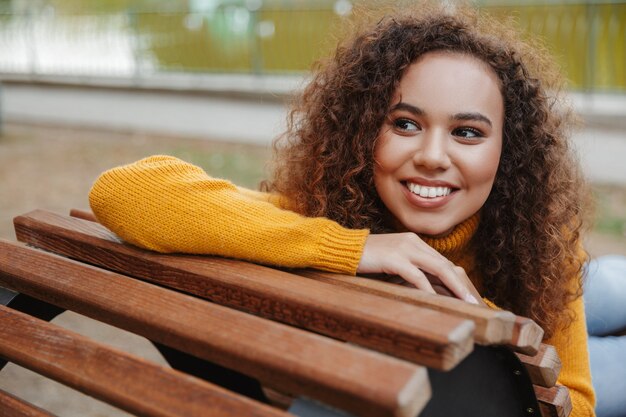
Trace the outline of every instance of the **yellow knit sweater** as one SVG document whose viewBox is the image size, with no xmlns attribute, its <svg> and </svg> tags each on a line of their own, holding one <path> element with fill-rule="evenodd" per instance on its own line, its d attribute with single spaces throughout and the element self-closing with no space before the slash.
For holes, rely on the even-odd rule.
<svg viewBox="0 0 626 417">
<path fill-rule="evenodd" d="M 310 267 L 329 271 L 355 274 L 369 230 L 347 229 L 328 219 L 303 217 L 286 209 L 287 202 L 278 196 L 237 187 L 227 181 L 210 177 L 200 168 L 169 156 L 154 156 L 103 173 L 94 184 L 89 197 L 92 210 L 100 222 L 126 241 L 135 245 L 160 252 L 175 253 L 211 254 L 248 260 L 271 265 L 293 267 Z M 593 416 L 594 397 L 589 367 L 583 299 L 579 298 L 572 306 L 576 316 L 575 322 L 545 342 L 556 347 L 563 364 L 559 382 L 569 388 L 573 405 L 572 417 Z M 478 224 L 478 217 L 474 216 L 458 226 L 447 237 L 424 240 L 457 265 L 463 266 L 480 292 L 482 284 L 468 243 Z"/>
</svg>

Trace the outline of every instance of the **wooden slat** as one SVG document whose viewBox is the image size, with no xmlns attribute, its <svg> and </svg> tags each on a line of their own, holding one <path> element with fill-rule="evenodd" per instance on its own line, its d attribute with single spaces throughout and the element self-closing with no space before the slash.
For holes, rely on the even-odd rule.
<svg viewBox="0 0 626 417">
<path fill-rule="evenodd" d="M 559 385 L 555 385 L 554 387 L 548 388 L 537 386 L 533 386 L 538 400 L 542 417 L 568 417 L 572 410 L 572 405 L 569 391 L 565 386 Z"/>
<path fill-rule="evenodd" d="M 395 300 L 447 313 L 462 318 L 472 320 L 476 326 L 474 337 L 476 342 L 484 345 L 499 344 L 509 344 L 512 340 L 515 317 L 511 312 L 499 311 L 467 303 L 454 298 L 430 294 L 423 291 L 378 280 L 311 270 L 295 271 L 299 275 L 319 281 L 329 283 L 361 292 L 373 294 Z"/>
<path fill-rule="evenodd" d="M 354 297 L 352 291 L 255 264 L 217 257 L 181 255 L 164 255 L 121 244 L 115 236 L 99 224 L 43 211 L 35 211 L 14 219 L 16 234 L 19 240 L 47 250 L 200 296 L 217 303 L 341 339 L 437 369 L 449 370 L 461 361 L 473 348 L 473 322 L 442 313 L 367 294 Z"/>
<path fill-rule="evenodd" d="M 97 219 L 94 214 L 90 211 L 79 209 L 73 208 L 72 210 L 71 208 L 69 215 L 72 217 L 81 219 L 94 222 L 97 222 Z"/>
<path fill-rule="evenodd" d="M 426 370 L 422 367 L 391 357 L 207 302 L 203 300 L 19 244 L 0 240 L 0 283 L 4 286 L 127 330 L 153 340 L 257 378 L 268 385 L 285 391 L 312 398 L 359 415 L 413 416 L 422 409 L 431 394 Z"/>
<path fill-rule="evenodd" d="M 531 380 L 533 384 L 545 387 L 551 387 L 555 385 L 561 369 L 561 362 L 555 349 L 552 345 L 541 344 L 538 353 L 533 356 L 529 356 L 519 353 L 517 354 L 520 360 L 525 366 Z"/>
<path fill-rule="evenodd" d="M 20 399 L 5 391 L 0 390 L 0 416 L 5 417 L 54 417 L 54 415 L 42 409 Z"/>
<path fill-rule="evenodd" d="M 511 313 L 486 309 L 468 304 L 456 299 L 428 294 L 422 291 L 412 290 L 387 282 L 319 271 L 302 270 L 294 272 L 298 275 L 362 292 L 373 294 L 416 305 L 424 306 L 451 314 L 470 319 L 476 323 L 475 338 L 479 344 L 507 344 L 514 349 L 525 351 L 536 356 L 529 356 L 522 353 L 517 354 L 527 370 L 533 384 L 545 387 L 551 387 L 555 385 L 561 366 L 560 361 L 554 347 L 540 343 L 543 334 L 536 324 L 525 318 L 517 318 Z M 535 386 L 540 398 L 541 409 L 545 417 L 552 414 L 557 415 L 557 410 L 565 411 L 567 406 L 559 403 L 563 401 L 563 392 L 543 391 Z M 92 221 L 97 221 L 93 213 L 79 210 L 72 210 L 70 216 Z"/>
<path fill-rule="evenodd" d="M 204 416 L 208 414 L 227 417 L 253 416 L 276 417 L 289 415 L 286 413 L 175 370 L 161 366 L 107 346 L 75 333 L 4 306 L 0 306 L 0 355 L 8 360 L 129 412 L 147 416 Z"/>
<path fill-rule="evenodd" d="M 543 330 L 530 319 L 522 318 L 518 320 L 511 312 L 488 309 L 470 304 L 454 298 L 435 295 L 382 281 L 320 271 L 306 270 L 295 270 L 296 274 L 322 282 L 329 283 L 349 289 L 371 294 L 431 309 L 473 321 L 476 326 L 474 333 L 474 338 L 477 343 L 485 345 L 496 344 L 505 344 L 518 351 L 531 355 L 536 353 L 542 340 Z M 71 209 L 70 216 L 96 222 L 96 218 L 92 212 L 78 209 Z"/>
<path fill-rule="evenodd" d="M 519 316 L 516 316 L 513 330 L 513 334 L 510 346 L 515 346 L 515 350 L 521 353 L 532 356 L 536 354 L 539 346 L 542 342 L 544 333 L 543 329 L 539 326 L 531 319 Z"/>
</svg>

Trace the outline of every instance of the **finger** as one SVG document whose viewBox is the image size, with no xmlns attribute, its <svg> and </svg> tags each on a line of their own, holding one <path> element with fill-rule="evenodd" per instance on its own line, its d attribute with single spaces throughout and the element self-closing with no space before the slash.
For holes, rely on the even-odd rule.
<svg viewBox="0 0 626 417">
<path fill-rule="evenodd" d="M 447 288 L 440 279 L 431 274 L 427 273 L 425 275 L 433 287 L 435 291 L 438 295 L 441 295 L 450 297 L 459 298 Z"/>
<path fill-rule="evenodd" d="M 402 278 L 402 282 L 399 282 L 398 285 L 399 285 L 411 288 L 416 289 L 415 285 L 414 285 L 408 281 L 407 281 L 403 279 Z"/>
<path fill-rule="evenodd" d="M 425 274 L 419 269 L 412 264 L 408 264 L 403 268 L 399 269 L 397 273 L 404 279 L 412 284 L 417 288 L 428 292 L 433 294 L 437 294 L 436 293 Z"/>
<path fill-rule="evenodd" d="M 484 302 L 482 301 L 482 297 L 467 274 L 464 268 L 455 265 L 454 268 L 458 275 L 462 277 L 465 281 L 467 287 L 473 297 L 473 300 L 465 300 L 467 301 L 474 302 L 480 305 L 484 305 Z"/>
<path fill-rule="evenodd" d="M 443 286 L 445 286 L 444 285 L 440 279 L 434 275 L 431 274 L 426 272 L 425 274 L 430 283 L 434 286 L 436 285 Z"/>
<path fill-rule="evenodd" d="M 429 257 L 427 256 L 420 259 L 420 268 L 425 272 L 430 274 L 439 279 L 441 283 L 445 286 L 458 298 L 471 303 L 478 304 L 478 301 L 468 288 L 466 283 L 468 279 L 463 270 L 463 273 L 456 269 L 454 265 L 444 257 L 440 255 L 441 256 Z"/>
<path fill-rule="evenodd" d="M 442 285 L 433 284 L 433 287 L 437 294 L 440 295 L 451 297 L 455 297 L 455 295 L 454 294 L 450 292 L 448 288 Z"/>
<path fill-rule="evenodd" d="M 478 304 L 478 301 L 468 288 L 468 286 L 473 286 L 465 273 L 464 269 L 456 266 L 432 247 L 427 244 L 416 235 L 415 243 L 419 251 L 411 252 L 416 255 L 420 254 L 419 259 L 415 259 L 414 265 L 426 273 L 430 273 L 431 277 L 429 277 L 432 283 L 443 285 L 447 287 L 456 297 L 471 303 Z"/>
</svg>

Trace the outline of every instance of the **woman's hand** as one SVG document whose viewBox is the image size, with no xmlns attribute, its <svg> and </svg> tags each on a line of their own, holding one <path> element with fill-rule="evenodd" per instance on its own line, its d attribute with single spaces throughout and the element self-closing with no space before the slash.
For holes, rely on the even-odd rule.
<svg viewBox="0 0 626 417">
<path fill-rule="evenodd" d="M 449 290 L 453 296 L 474 304 L 483 304 L 480 296 L 462 267 L 455 265 L 413 233 L 370 234 L 366 241 L 361 259 L 357 268 L 357 274 L 382 273 L 399 276 L 418 288 L 433 293 L 437 293 L 433 287 L 441 286 Z"/>
</svg>

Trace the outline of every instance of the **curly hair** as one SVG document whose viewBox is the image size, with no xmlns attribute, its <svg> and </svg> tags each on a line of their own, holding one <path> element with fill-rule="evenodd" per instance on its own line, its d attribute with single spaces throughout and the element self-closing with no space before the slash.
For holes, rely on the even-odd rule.
<svg viewBox="0 0 626 417">
<path fill-rule="evenodd" d="M 325 216 L 349 228 L 369 228 L 372 233 L 391 232 L 384 205 L 376 193 L 373 176 L 375 146 L 380 129 L 387 117 L 393 95 L 406 69 L 423 55 L 432 51 L 447 51 L 473 55 L 489 65 L 500 80 L 505 110 L 502 153 L 493 188 L 481 211 L 479 227 L 472 241 L 486 296 L 503 308 L 531 318 L 543 327 L 547 338 L 560 326 L 572 321 L 566 305 L 581 294 L 582 277 L 572 285 L 572 275 L 580 277 L 585 256 L 581 256 L 580 237 L 586 210 L 587 188 L 567 140 L 569 129 L 575 122 L 573 114 L 560 98 L 562 80 L 545 51 L 522 40 L 515 31 L 475 10 L 445 8 L 422 5 L 412 10 L 402 9 L 359 31 L 340 44 L 331 58 L 319 64 L 309 84 L 297 98 L 289 115 L 287 131 L 275 143 L 274 171 L 273 180 L 264 184 L 264 189 L 282 194 L 292 205 L 292 209 L 306 216 Z"/>
</svg>

